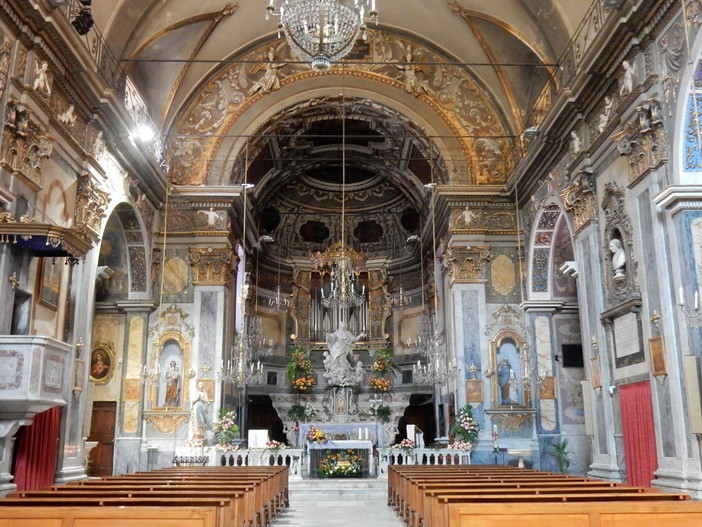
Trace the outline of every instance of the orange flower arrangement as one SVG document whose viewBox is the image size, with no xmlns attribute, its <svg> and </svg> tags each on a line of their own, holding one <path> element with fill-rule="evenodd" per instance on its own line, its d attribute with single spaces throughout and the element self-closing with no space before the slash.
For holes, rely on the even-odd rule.
<svg viewBox="0 0 702 527">
<path fill-rule="evenodd" d="M 377 392 L 388 392 L 392 389 L 392 384 L 391 380 L 386 378 L 380 377 L 375 377 L 375 376 L 370 379 L 369 383 L 369 387 L 373 390 Z"/>
<path fill-rule="evenodd" d="M 291 385 L 295 390 L 302 391 L 306 391 L 311 389 L 315 386 L 315 382 L 313 377 L 309 376 L 305 376 L 303 377 L 299 377 L 291 380 Z"/>
</svg>

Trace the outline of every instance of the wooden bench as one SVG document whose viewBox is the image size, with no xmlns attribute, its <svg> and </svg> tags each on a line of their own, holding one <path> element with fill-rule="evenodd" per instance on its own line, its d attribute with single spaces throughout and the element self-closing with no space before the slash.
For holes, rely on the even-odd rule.
<svg viewBox="0 0 702 527">
<path fill-rule="evenodd" d="M 174 470 L 168 469 L 135 475 L 118 476 L 96 480 L 86 480 L 62 486 L 53 486 L 41 491 L 22 492 L 0 500 L 0 510 L 13 510 L 21 508 L 25 511 L 50 508 L 54 511 L 53 515 L 66 513 L 70 516 L 78 508 L 101 508 L 122 507 L 143 510 L 150 507 L 161 507 L 166 510 L 194 507 L 198 509 L 205 507 L 213 508 L 214 527 L 262 527 L 271 522 L 281 508 L 287 504 L 288 490 L 287 470 L 282 467 L 258 467 L 243 470 L 218 467 L 198 473 L 179 467 Z M 0 526 L 4 518 L 16 525 L 15 516 L 6 518 L 0 514 Z M 121 526 L 132 525 L 133 521 L 125 521 Z M 147 527 L 151 527 L 153 522 L 146 522 Z M 172 521 L 160 526 L 173 525 Z M 36 517 L 46 517 L 45 512 Z M 67 524 L 72 523 L 71 519 L 67 517 Z"/>
<path fill-rule="evenodd" d="M 518 469 L 504 470 L 470 466 L 440 471 L 433 467 L 390 468 L 388 498 L 409 525 L 424 527 L 500 527 L 510 525 L 541 527 L 548 525 L 607 527 L 630 525 L 653 527 L 668 525 L 684 527 L 701 525 L 702 503 L 693 501 L 686 494 L 666 494 L 655 489 L 636 487 L 590 479 Z M 527 506 L 532 512 L 528 522 L 523 521 L 520 513 Z M 559 512 L 565 506 L 575 512 L 560 516 Z M 633 511 L 642 511 L 638 514 L 627 518 Z M 610 511 L 603 516 L 599 515 L 601 510 Z"/>
</svg>

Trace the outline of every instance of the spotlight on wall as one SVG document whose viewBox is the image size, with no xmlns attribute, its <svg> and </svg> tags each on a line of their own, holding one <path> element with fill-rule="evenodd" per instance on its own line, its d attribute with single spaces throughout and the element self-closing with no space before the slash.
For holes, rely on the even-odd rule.
<svg viewBox="0 0 702 527">
<path fill-rule="evenodd" d="M 153 140 L 155 136 L 155 132 L 152 127 L 147 124 L 143 123 L 137 127 L 133 136 L 143 142 L 149 142 Z"/>
<path fill-rule="evenodd" d="M 534 126 L 527 128 L 524 132 L 524 138 L 528 140 L 531 140 L 537 137 L 540 133 L 540 132 L 538 128 L 538 127 Z"/>
<path fill-rule="evenodd" d="M 92 27 L 94 23 L 91 13 L 89 9 L 81 9 L 75 16 L 71 21 L 71 23 L 74 27 L 77 33 L 82 36 L 86 35 Z"/>
</svg>

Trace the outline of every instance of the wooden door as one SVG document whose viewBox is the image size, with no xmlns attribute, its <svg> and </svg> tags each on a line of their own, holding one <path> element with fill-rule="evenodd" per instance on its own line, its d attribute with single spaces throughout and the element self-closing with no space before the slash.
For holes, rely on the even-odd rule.
<svg viewBox="0 0 702 527">
<path fill-rule="evenodd" d="M 116 412 L 116 402 L 113 401 L 93 402 L 91 429 L 88 441 L 98 441 L 98 445 L 91 451 L 91 460 L 89 468 L 89 475 L 95 477 L 111 476 L 113 472 L 113 458 Z"/>
</svg>

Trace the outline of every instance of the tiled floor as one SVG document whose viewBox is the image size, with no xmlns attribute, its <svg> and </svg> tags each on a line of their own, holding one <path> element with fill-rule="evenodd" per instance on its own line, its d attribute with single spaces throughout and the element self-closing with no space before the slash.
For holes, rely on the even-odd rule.
<svg viewBox="0 0 702 527">
<path fill-rule="evenodd" d="M 353 527 L 367 525 L 375 527 L 404 527 L 403 523 L 396 515 L 393 509 L 388 507 L 385 500 L 368 500 L 360 501 L 354 500 L 344 501 L 332 500 L 326 501 L 300 500 L 296 501 L 291 497 L 290 507 L 283 511 L 273 523 L 271 527 L 331 527 L 346 526 Z"/>
</svg>

